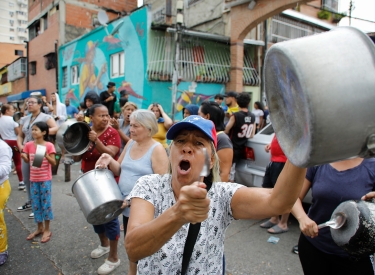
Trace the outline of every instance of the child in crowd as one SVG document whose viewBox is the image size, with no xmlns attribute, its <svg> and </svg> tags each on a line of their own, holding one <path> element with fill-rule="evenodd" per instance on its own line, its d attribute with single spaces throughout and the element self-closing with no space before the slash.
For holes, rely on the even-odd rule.
<svg viewBox="0 0 375 275">
<path fill-rule="evenodd" d="M 49 126 L 44 122 L 37 122 L 32 127 L 32 133 L 33 141 L 28 142 L 26 143 L 22 152 L 22 157 L 26 163 L 30 163 L 30 184 L 32 209 L 34 214 L 34 219 L 38 226 L 36 231 L 30 234 L 27 238 L 27 240 L 32 240 L 37 236 L 43 234 L 40 242 L 45 243 L 49 241 L 52 235 L 50 228 L 50 220 L 53 220 L 53 216 L 51 198 L 51 182 L 52 178 L 51 165 L 55 165 L 55 155 L 56 153 L 54 145 L 50 142 L 48 142 L 48 138 Z M 41 165 L 40 168 L 33 166 L 34 158 L 36 153 L 37 145 L 46 146 L 46 152 Z"/>
</svg>

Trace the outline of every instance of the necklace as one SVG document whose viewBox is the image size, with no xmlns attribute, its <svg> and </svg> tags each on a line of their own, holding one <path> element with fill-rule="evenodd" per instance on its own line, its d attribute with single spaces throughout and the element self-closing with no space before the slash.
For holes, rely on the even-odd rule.
<svg viewBox="0 0 375 275">
<path fill-rule="evenodd" d="M 31 116 L 29 124 L 27 129 L 29 130 L 29 129 L 32 124 L 37 118 L 41 112 L 40 111 L 36 117 L 34 117 L 34 120 L 32 116 Z"/>
</svg>

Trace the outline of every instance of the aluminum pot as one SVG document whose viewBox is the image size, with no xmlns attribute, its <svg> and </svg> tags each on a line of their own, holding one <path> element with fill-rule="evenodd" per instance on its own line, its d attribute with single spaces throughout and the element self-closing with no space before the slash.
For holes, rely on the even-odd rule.
<svg viewBox="0 0 375 275">
<path fill-rule="evenodd" d="M 98 225 L 106 223 L 116 218 L 124 211 L 120 208 L 123 202 L 123 197 L 112 172 L 106 169 L 95 169 L 84 174 L 75 181 L 72 186 L 72 192 L 76 198 L 79 205 L 88 223 L 95 225 Z"/>
<path fill-rule="evenodd" d="M 83 122 L 79 122 L 74 120 L 68 120 L 62 124 L 59 128 L 56 134 L 56 141 L 60 147 L 64 149 L 72 155 L 80 155 L 87 151 L 90 145 L 90 141 L 87 134 L 91 131 L 90 127 L 87 123 Z"/>
<path fill-rule="evenodd" d="M 305 167 L 332 162 L 355 156 L 367 157 L 375 155 L 375 89 L 375 48 L 373 43 L 366 34 L 357 29 L 350 27 L 338 27 L 328 32 L 280 43 L 273 45 L 267 53 L 265 61 L 265 90 L 271 118 L 275 132 L 281 147 L 288 158 L 294 165 Z"/>
<path fill-rule="evenodd" d="M 42 164 L 46 151 L 46 146 L 41 145 L 37 145 L 36 151 L 34 157 L 34 159 L 32 165 L 34 167 L 38 167 L 39 169 L 42 165 Z"/>
<path fill-rule="evenodd" d="M 375 204 L 371 202 L 349 200 L 342 203 L 335 209 L 332 215 L 333 216 L 337 213 L 344 213 L 346 220 L 345 224 L 339 229 L 331 229 L 331 235 L 336 244 L 353 256 L 360 257 L 375 253 Z"/>
</svg>

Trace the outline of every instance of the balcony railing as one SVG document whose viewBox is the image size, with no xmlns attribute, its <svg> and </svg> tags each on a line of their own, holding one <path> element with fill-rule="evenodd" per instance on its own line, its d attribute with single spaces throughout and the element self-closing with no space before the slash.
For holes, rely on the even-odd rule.
<svg viewBox="0 0 375 275">
<path fill-rule="evenodd" d="M 229 45 L 190 37 L 184 37 L 180 47 L 178 67 L 179 77 L 184 81 L 192 81 L 210 83 L 227 83 L 230 79 L 230 49 Z M 149 53 L 149 57 L 147 73 L 149 81 L 171 81 L 174 69 L 175 47 L 175 43 L 173 37 L 163 36 L 156 36 L 150 44 Z M 245 85 L 258 86 L 260 81 L 259 75 L 253 64 L 251 52 L 245 48 L 244 55 L 243 81 Z"/>
</svg>

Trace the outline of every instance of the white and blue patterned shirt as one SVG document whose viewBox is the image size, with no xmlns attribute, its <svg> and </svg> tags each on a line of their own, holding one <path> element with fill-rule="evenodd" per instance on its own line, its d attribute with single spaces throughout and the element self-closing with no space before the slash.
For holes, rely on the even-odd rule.
<svg viewBox="0 0 375 275">
<path fill-rule="evenodd" d="M 201 223 L 201 226 L 188 267 L 187 274 L 222 274 L 225 232 L 227 228 L 233 220 L 231 208 L 231 202 L 233 194 L 244 185 L 233 183 L 214 182 L 208 193 L 210 200 L 209 218 Z M 181 274 L 183 252 L 189 228 L 189 222 L 181 227 L 161 249 L 154 254 L 139 261 L 138 264 L 138 274 Z M 176 203 L 173 191 L 171 185 L 171 175 L 167 174 L 163 175 L 152 174 L 140 178 L 137 182 L 130 194 L 131 198 L 137 197 L 145 200 L 151 203 L 155 209 L 154 218 L 158 217 L 165 211 Z"/>
</svg>

